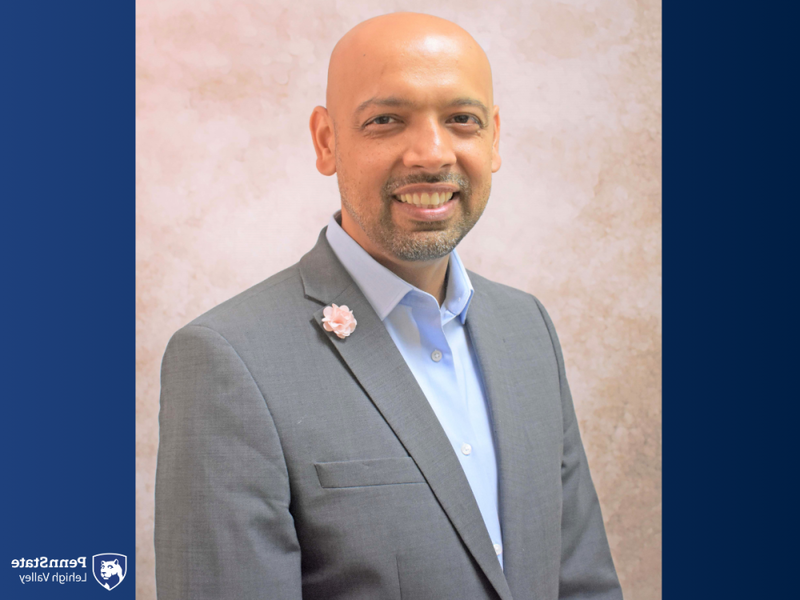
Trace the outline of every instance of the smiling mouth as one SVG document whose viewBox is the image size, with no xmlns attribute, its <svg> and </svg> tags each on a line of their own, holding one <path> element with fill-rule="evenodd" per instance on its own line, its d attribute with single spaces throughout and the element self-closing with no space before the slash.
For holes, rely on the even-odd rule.
<svg viewBox="0 0 800 600">
<path fill-rule="evenodd" d="M 441 206 L 453 198 L 459 196 L 459 192 L 442 192 L 440 193 L 404 194 L 392 196 L 397 200 L 404 203 L 419 207 L 435 208 Z"/>
</svg>

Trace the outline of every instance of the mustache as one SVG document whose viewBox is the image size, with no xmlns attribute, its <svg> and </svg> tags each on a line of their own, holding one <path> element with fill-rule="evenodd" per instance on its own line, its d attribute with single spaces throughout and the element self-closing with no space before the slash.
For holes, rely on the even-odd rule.
<svg viewBox="0 0 800 600">
<path fill-rule="evenodd" d="M 446 173 L 444 174 L 415 174 L 400 178 L 392 178 L 387 181 L 382 190 L 384 197 L 390 197 L 395 190 L 407 185 L 424 183 L 425 184 L 448 183 L 457 185 L 464 194 L 468 194 L 470 190 L 470 184 L 468 179 L 462 175 L 455 173 Z"/>
</svg>

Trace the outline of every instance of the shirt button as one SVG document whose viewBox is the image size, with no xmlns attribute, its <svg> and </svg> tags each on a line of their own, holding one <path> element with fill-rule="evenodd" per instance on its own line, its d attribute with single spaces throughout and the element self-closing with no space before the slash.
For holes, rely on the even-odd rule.
<svg viewBox="0 0 800 600">
<path fill-rule="evenodd" d="M 500 544 L 496 543 L 493 545 L 495 551 L 498 556 L 502 553 L 502 547 Z"/>
<path fill-rule="evenodd" d="M 461 447 L 461 452 L 465 455 L 470 455 L 472 451 L 472 448 L 470 444 L 466 443 L 463 443 Z"/>
<path fill-rule="evenodd" d="M 433 361 L 438 362 L 440 361 L 442 357 L 442 352 L 437 349 L 432 352 L 431 357 Z"/>
</svg>

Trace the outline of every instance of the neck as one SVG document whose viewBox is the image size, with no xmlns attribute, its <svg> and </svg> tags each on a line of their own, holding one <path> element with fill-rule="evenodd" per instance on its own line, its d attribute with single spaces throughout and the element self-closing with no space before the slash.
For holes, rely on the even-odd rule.
<svg viewBox="0 0 800 600">
<path fill-rule="evenodd" d="M 381 256 L 371 255 L 375 260 L 407 282 L 421 290 L 433 296 L 441 307 L 446 295 L 446 277 L 449 260 L 449 255 L 433 261 L 390 261 Z"/>
<path fill-rule="evenodd" d="M 373 244 L 360 227 L 352 221 L 343 209 L 341 220 L 342 227 L 373 259 L 405 281 L 419 289 L 433 296 L 441 307 L 446 295 L 446 277 L 449 260 L 449 254 L 443 257 L 428 261 L 404 261 L 392 256 L 388 256 Z"/>
</svg>

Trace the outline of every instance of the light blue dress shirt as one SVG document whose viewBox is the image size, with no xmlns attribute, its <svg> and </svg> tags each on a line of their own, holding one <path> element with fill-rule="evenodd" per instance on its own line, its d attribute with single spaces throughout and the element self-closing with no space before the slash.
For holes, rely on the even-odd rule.
<svg viewBox="0 0 800 600">
<path fill-rule="evenodd" d="M 497 465 L 490 418 L 480 368 L 465 327 L 468 307 L 474 292 L 466 271 L 455 250 L 450 255 L 448 281 L 445 298 L 441 308 L 433 296 L 409 284 L 376 261 L 341 228 L 334 215 L 329 222 L 326 237 L 335 254 L 361 290 L 385 326 L 420 386 L 442 426 L 465 473 L 502 566 L 503 562 L 501 530 L 498 507 L 498 484 Z"/>
</svg>

